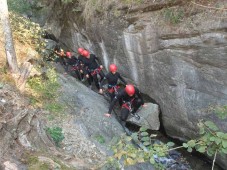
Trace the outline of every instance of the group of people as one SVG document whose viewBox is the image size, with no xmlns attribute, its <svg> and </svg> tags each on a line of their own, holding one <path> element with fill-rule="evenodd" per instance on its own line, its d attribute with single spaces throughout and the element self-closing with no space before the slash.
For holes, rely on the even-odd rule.
<svg viewBox="0 0 227 170">
<path fill-rule="evenodd" d="M 96 87 L 100 94 L 104 94 L 104 85 L 107 83 L 108 96 L 110 97 L 110 104 L 108 113 L 104 113 L 106 117 L 111 117 L 112 110 L 117 102 L 120 104 L 121 110 L 120 118 L 123 124 L 125 125 L 127 119 L 130 114 L 135 114 L 138 109 L 142 106 L 146 107 L 145 106 L 143 98 L 138 88 L 131 84 L 128 84 L 118 71 L 117 73 L 118 67 L 114 64 L 110 64 L 109 68 L 109 72 L 106 74 L 103 73 L 103 67 L 100 60 L 93 54 L 92 54 L 87 50 L 82 48 L 78 48 L 78 57 L 72 56 L 72 52 L 67 52 L 65 53 L 63 49 L 55 49 L 55 54 L 57 54 L 59 61 L 63 66 L 66 72 L 70 73 L 74 72 L 79 80 L 83 82 L 86 78 L 90 88 L 92 86 L 92 82 L 94 82 Z M 125 87 L 121 89 L 118 83 L 119 79 L 123 83 Z"/>
</svg>

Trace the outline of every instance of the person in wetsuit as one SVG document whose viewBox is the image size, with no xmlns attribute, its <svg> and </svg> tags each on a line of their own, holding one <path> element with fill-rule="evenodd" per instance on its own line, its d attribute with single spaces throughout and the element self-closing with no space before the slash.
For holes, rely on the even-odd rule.
<svg viewBox="0 0 227 170">
<path fill-rule="evenodd" d="M 79 69 L 82 81 L 84 81 L 84 71 L 85 67 L 84 69 L 84 64 L 83 60 L 84 58 L 82 54 L 83 54 L 84 49 L 80 47 L 79 49 L 78 47 L 78 52 L 79 54 L 78 59 L 80 63 L 80 65 Z"/>
<path fill-rule="evenodd" d="M 92 77 L 94 81 L 97 89 L 100 90 L 99 81 L 101 82 L 104 77 L 104 73 L 102 71 L 103 66 L 98 64 L 97 62 L 101 63 L 100 62 L 100 61 L 94 54 L 90 54 L 87 50 L 84 50 L 82 54 L 84 57 L 83 61 L 84 65 L 84 71 L 87 78 L 88 82 L 91 88 L 92 79 Z M 100 76 L 100 80 L 98 80 L 98 75 Z"/>
<path fill-rule="evenodd" d="M 55 53 L 58 57 L 57 62 L 61 62 L 60 63 L 64 69 L 65 71 L 64 75 L 65 74 L 67 74 L 67 68 L 66 59 L 66 55 L 63 49 L 59 48 L 54 49 L 55 51 L 54 50 Z"/>
<path fill-rule="evenodd" d="M 74 72 L 79 80 L 81 80 L 81 77 L 79 72 L 80 68 L 79 70 L 80 66 L 80 61 L 74 56 L 72 56 L 71 52 L 66 52 L 66 56 L 67 56 L 66 60 L 67 66 L 67 71 L 70 73 Z"/>
<path fill-rule="evenodd" d="M 119 92 L 114 98 L 110 104 L 108 113 L 105 114 L 105 116 L 110 117 L 112 112 L 113 108 L 117 101 L 122 100 L 122 102 L 120 118 L 125 127 L 126 121 L 130 113 L 135 114 L 139 107 L 143 105 L 145 107 L 144 101 L 142 96 L 140 92 L 137 88 L 132 85 L 126 85 L 126 87 Z"/>
<path fill-rule="evenodd" d="M 103 86 L 107 80 L 108 84 L 108 93 L 111 99 L 111 102 L 114 97 L 116 93 L 115 92 L 119 90 L 120 86 L 119 87 L 118 82 L 119 78 L 123 83 L 125 86 L 127 83 L 121 76 L 119 72 L 117 72 L 117 68 L 118 69 L 116 65 L 115 64 L 112 64 L 109 66 L 109 70 L 110 72 L 106 74 L 104 78 L 100 84 L 100 89 L 99 93 L 102 94 L 103 92 Z"/>
</svg>

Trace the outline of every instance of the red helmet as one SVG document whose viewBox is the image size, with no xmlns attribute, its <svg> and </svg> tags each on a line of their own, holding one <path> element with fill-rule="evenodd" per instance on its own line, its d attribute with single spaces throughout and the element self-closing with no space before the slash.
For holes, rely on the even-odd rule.
<svg viewBox="0 0 227 170">
<path fill-rule="evenodd" d="M 88 57 L 90 53 L 88 52 L 90 51 L 84 50 L 82 53 L 82 54 L 84 57 Z"/>
<path fill-rule="evenodd" d="M 110 72 L 116 72 L 118 68 L 117 67 L 115 64 L 111 64 L 109 67 Z"/>
<path fill-rule="evenodd" d="M 78 53 L 82 55 L 82 52 L 85 50 L 82 48 L 78 48 Z"/>
<path fill-rule="evenodd" d="M 133 85 L 126 85 L 125 90 L 128 95 L 131 96 L 135 94 L 135 89 Z"/>
<path fill-rule="evenodd" d="M 66 52 L 66 56 L 68 57 L 71 57 L 71 52 Z"/>
</svg>

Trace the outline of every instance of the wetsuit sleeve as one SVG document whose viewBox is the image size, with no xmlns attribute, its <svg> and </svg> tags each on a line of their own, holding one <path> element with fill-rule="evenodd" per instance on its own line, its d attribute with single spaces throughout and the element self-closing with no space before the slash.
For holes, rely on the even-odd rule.
<svg viewBox="0 0 227 170">
<path fill-rule="evenodd" d="M 100 88 L 104 89 L 103 88 L 104 83 L 105 84 L 107 80 L 106 75 L 101 82 L 100 84 Z"/>
<path fill-rule="evenodd" d="M 95 60 L 96 60 L 99 65 L 102 65 L 101 60 L 97 57 L 94 55 Z"/>
<path fill-rule="evenodd" d="M 119 92 L 121 93 L 118 93 L 118 95 L 116 95 L 110 104 L 108 113 L 111 114 L 112 111 L 114 106 L 119 99 L 122 98 L 123 93 Z"/>
<path fill-rule="evenodd" d="M 66 61 L 68 65 L 73 65 L 74 63 L 72 59 L 67 59 Z"/>
<path fill-rule="evenodd" d="M 88 74 L 89 74 L 87 67 L 88 66 L 84 66 L 83 69 L 83 71 L 85 75 Z"/>
<path fill-rule="evenodd" d="M 144 102 L 144 101 L 142 96 L 140 92 L 137 88 L 135 88 L 136 92 L 136 95 L 141 99 L 142 103 L 143 106 Z"/>
<path fill-rule="evenodd" d="M 83 64 L 83 61 L 81 56 L 79 54 L 78 59 L 80 64 Z"/>
<path fill-rule="evenodd" d="M 121 77 L 120 73 L 119 75 L 119 79 L 124 83 L 125 86 L 127 83 L 124 79 L 125 78 Z"/>
</svg>

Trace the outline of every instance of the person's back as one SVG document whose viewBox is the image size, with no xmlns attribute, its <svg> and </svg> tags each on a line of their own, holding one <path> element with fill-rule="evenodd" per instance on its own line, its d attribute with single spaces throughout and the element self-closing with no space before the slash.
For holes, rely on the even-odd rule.
<svg viewBox="0 0 227 170">
<path fill-rule="evenodd" d="M 117 72 L 117 68 L 118 69 L 116 65 L 114 64 L 110 64 L 109 69 L 109 73 L 106 74 L 104 78 L 100 84 L 101 87 L 99 93 L 102 94 L 103 92 L 103 86 L 106 81 L 108 82 L 108 95 L 110 96 L 111 102 L 116 93 L 118 93 L 118 91 L 120 87 L 118 84 L 118 82 L 119 78 L 123 83 L 125 85 L 128 83 L 121 77 L 120 73 Z"/>
<path fill-rule="evenodd" d="M 96 86 L 98 90 L 100 90 L 100 86 L 99 84 L 102 80 L 104 77 L 104 73 L 102 71 L 103 66 L 98 64 L 97 61 L 100 63 L 99 59 L 93 54 L 90 54 L 90 52 L 86 50 L 84 50 L 82 54 L 84 57 L 84 59 L 83 60 L 85 69 L 84 69 L 89 85 L 91 89 L 91 86 L 92 88 L 91 83 L 93 79 L 95 83 L 95 87 Z M 100 76 L 100 80 L 98 80 L 98 75 Z"/>
<path fill-rule="evenodd" d="M 67 58 L 66 62 L 67 62 L 68 65 L 79 65 L 79 61 L 75 56 L 71 56 L 71 58 Z"/>
<path fill-rule="evenodd" d="M 120 77 L 120 75 L 117 71 L 114 75 L 112 72 L 110 72 L 106 74 L 105 78 L 107 79 L 108 83 L 108 85 L 112 86 L 117 85 L 119 77 Z"/>
<path fill-rule="evenodd" d="M 88 59 L 87 57 L 83 59 L 84 64 L 88 69 L 93 71 L 94 70 L 99 67 L 99 66 L 96 60 L 97 60 L 97 58 L 94 54 L 90 54 L 90 56 Z"/>
<path fill-rule="evenodd" d="M 122 100 L 124 102 L 131 102 L 136 98 L 141 98 L 140 92 L 139 92 L 138 88 L 135 87 L 135 92 L 132 96 L 128 95 L 126 91 L 124 90 L 126 89 L 121 89 L 116 97 L 118 100 Z"/>
<path fill-rule="evenodd" d="M 119 91 L 119 92 L 114 98 L 110 104 L 108 113 L 105 114 L 105 116 L 110 117 L 114 106 L 116 103 L 116 102 L 121 100 L 122 101 L 121 110 L 121 120 L 125 122 L 130 112 L 134 114 L 138 109 L 141 105 L 144 105 L 144 102 L 142 96 L 137 88 L 132 85 L 125 85 L 127 86 L 123 89 Z"/>
</svg>

